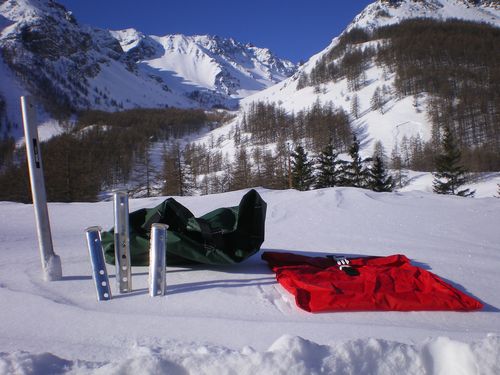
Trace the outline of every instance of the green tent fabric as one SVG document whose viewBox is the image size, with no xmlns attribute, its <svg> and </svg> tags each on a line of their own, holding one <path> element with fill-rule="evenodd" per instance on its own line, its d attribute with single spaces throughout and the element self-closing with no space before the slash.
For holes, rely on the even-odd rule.
<svg viewBox="0 0 500 375">
<path fill-rule="evenodd" d="M 266 208 L 266 203 L 256 191 L 252 189 L 243 196 L 239 205 L 234 207 L 217 209 L 197 218 L 185 207 L 172 198 L 167 199 L 159 205 L 153 208 L 141 209 L 129 214 L 130 240 L 131 262 L 132 266 L 149 266 L 149 248 L 150 228 L 153 223 L 163 223 L 169 225 L 167 240 L 167 265 L 193 264 L 228 265 L 238 263 L 258 252 L 264 240 Z M 114 237 L 114 229 L 102 233 L 102 241 L 106 262 L 115 264 Z"/>
</svg>

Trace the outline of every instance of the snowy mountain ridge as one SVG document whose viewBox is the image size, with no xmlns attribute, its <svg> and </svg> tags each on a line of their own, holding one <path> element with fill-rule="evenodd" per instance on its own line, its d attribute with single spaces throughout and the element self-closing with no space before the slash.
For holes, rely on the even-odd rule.
<svg viewBox="0 0 500 375">
<path fill-rule="evenodd" d="M 141 66 L 157 70 L 160 75 L 165 72 L 174 72 L 176 76 L 181 78 L 191 85 L 198 85 L 211 90 L 215 90 L 234 98 L 239 98 L 268 87 L 292 75 L 296 69 L 295 65 L 289 61 L 277 59 L 268 48 L 259 48 L 249 44 L 242 44 L 231 38 L 227 39 L 216 36 L 203 35 L 187 36 L 182 34 L 159 36 L 148 36 L 134 29 L 129 29 L 118 31 L 111 31 L 112 35 L 120 42 L 122 48 L 129 56 Z"/>
<path fill-rule="evenodd" d="M 277 58 L 270 50 L 218 37 L 173 35 L 160 37 L 145 35 L 135 30 L 109 31 L 78 24 L 70 11 L 53 0 L 8 0 L 0 2 L 0 70 L 1 74 L 0 97 L 0 133 L 16 135 L 20 134 L 19 96 L 29 94 L 40 98 L 47 112 L 51 114 L 86 109 L 116 110 L 139 107 L 160 107 L 170 106 L 188 108 L 236 107 L 240 98 L 270 86 L 291 75 L 296 69 L 293 63 Z"/>
</svg>

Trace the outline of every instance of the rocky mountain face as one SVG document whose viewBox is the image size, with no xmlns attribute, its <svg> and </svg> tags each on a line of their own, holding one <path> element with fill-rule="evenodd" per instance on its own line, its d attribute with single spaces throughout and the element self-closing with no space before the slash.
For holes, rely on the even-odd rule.
<svg viewBox="0 0 500 375">
<path fill-rule="evenodd" d="M 290 62 L 277 58 L 268 50 L 217 37 L 172 35 L 163 37 L 147 36 L 135 30 L 114 31 L 95 29 L 80 24 L 65 7 L 52 0 L 2 0 L 0 4 L 0 106 L 1 134 L 14 133 L 19 126 L 19 95 L 30 94 L 36 96 L 50 116 L 59 117 L 83 109 L 116 110 L 139 107 L 165 107 L 170 106 L 188 108 L 236 107 L 240 98 L 270 86 L 293 74 L 297 67 Z"/>
</svg>

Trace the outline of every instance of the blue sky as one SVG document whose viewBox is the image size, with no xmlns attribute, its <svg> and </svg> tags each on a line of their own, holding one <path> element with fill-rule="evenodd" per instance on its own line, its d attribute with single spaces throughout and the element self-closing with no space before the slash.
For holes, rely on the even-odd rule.
<svg viewBox="0 0 500 375">
<path fill-rule="evenodd" d="M 72 12 L 80 23 L 103 28 L 112 29 L 135 28 L 147 34 L 160 35 L 179 33 L 190 35 L 201 34 L 218 35 L 224 37 L 232 37 L 241 42 L 250 42 L 260 47 L 268 47 L 280 57 L 289 59 L 295 62 L 307 59 L 327 46 L 333 37 L 337 36 L 358 13 L 374 0 L 254 0 L 247 1 L 233 0 L 79 0 L 57 0 Z"/>
</svg>

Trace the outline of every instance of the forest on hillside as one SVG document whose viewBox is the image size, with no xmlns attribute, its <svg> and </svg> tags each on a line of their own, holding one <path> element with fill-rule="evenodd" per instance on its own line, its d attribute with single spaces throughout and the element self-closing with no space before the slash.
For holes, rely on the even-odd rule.
<svg viewBox="0 0 500 375">
<path fill-rule="evenodd" d="M 354 29 L 340 37 L 339 43 L 320 59 L 310 74 L 302 74 L 299 80 L 299 87 L 314 86 L 346 78 L 350 89 L 355 92 L 368 83 L 364 72 L 370 64 L 374 63 L 381 67 L 387 74 L 394 73 L 396 77 L 393 90 L 399 98 L 414 96 L 416 102 L 422 94 L 427 94 L 426 112 L 433 126 L 433 138 L 427 145 L 419 140 L 404 140 L 418 144 L 413 153 L 413 159 L 407 167 L 423 170 L 433 170 L 432 155 L 436 154 L 440 135 L 445 126 L 449 126 L 457 138 L 463 153 L 463 161 L 468 168 L 475 171 L 499 170 L 500 166 L 500 63 L 500 29 L 488 25 L 458 20 L 440 21 L 429 19 L 412 19 L 394 25 L 382 27 L 372 32 L 360 29 Z M 384 102 L 388 101 L 388 88 L 383 86 L 373 94 L 372 109 L 383 109 Z"/>
<path fill-rule="evenodd" d="M 97 201 L 101 192 L 127 185 L 134 172 L 143 163 L 152 142 L 179 138 L 199 130 L 213 122 L 220 121 L 216 116 L 209 116 L 202 110 L 168 109 L 137 109 L 120 112 L 86 111 L 80 114 L 76 126 L 42 144 L 42 151 L 48 200 L 61 202 L 82 201 Z M 5 140 L 0 148 L 0 152 L 5 149 L 4 157 L 0 161 L 0 200 L 27 202 L 31 201 L 26 159 L 23 148 L 16 149 L 13 141 Z"/>
<path fill-rule="evenodd" d="M 208 131 L 229 120 L 225 111 L 206 113 L 200 110 L 160 109 L 139 109 L 120 112 L 84 111 L 74 127 L 42 144 L 42 149 L 48 200 L 62 202 L 99 200 L 115 188 L 127 188 L 135 198 L 162 195 L 184 195 L 217 193 L 257 186 L 277 189 L 294 188 L 303 190 L 331 186 L 349 186 L 370 187 L 376 177 L 370 175 L 368 160 L 362 161 L 358 154 L 353 156 L 354 166 L 339 159 L 339 152 L 350 153 L 356 137 L 351 128 L 350 116 L 340 108 L 335 108 L 332 103 L 322 104 L 317 102 L 312 108 L 290 115 L 274 104 L 254 103 L 231 131 L 216 138 L 212 134 L 206 143 L 179 141 L 182 137 L 200 131 Z M 21 149 L 17 149 L 13 157 L 3 160 L 0 166 L 0 200 L 30 202 L 30 193 L 26 161 Z M 222 153 L 222 145 L 229 140 L 235 145 L 233 154 Z M 154 158 L 152 149 L 160 150 L 160 156 Z M 356 174 L 355 181 L 349 178 L 350 173 Z M 359 144 L 353 146 L 359 151 Z"/>
</svg>

